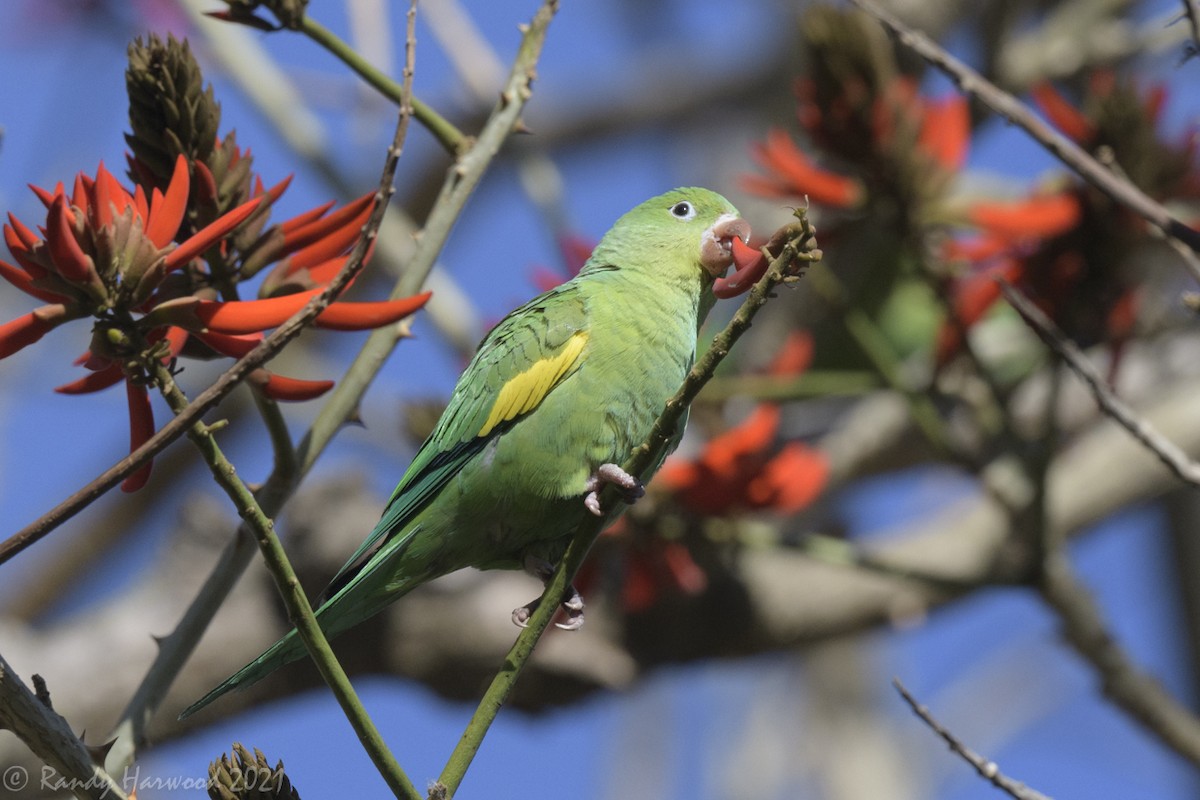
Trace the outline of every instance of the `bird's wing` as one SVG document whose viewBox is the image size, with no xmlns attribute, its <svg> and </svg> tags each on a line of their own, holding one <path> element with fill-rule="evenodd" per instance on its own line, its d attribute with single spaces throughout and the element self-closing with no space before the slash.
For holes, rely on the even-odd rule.
<svg viewBox="0 0 1200 800">
<path fill-rule="evenodd" d="M 377 552 L 384 548 L 473 456 L 514 422 L 533 411 L 552 390 L 577 368 L 588 339 L 585 299 L 574 281 L 553 289 L 511 312 L 491 331 L 460 378 L 447 407 L 433 432 L 424 442 L 390 498 L 379 523 L 329 585 L 324 596 L 328 598 L 350 583 Z"/>
</svg>

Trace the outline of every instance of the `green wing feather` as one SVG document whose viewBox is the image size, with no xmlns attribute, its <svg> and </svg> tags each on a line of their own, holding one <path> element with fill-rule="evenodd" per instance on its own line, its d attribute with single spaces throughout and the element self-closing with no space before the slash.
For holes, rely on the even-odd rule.
<svg viewBox="0 0 1200 800">
<path fill-rule="evenodd" d="M 459 380 L 446 409 L 432 433 L 422 444 L 389 500 L 378 524 L 331 582 L 326 594 L 332 597 L 345 586 L 396 536 L 466 463 L 513 422 L 531 411 L 581 362 L 581 341 L 586 339 L 586 304 L 577 284 L 569 281 L 513 310 L 488 334 Z M 493 416 L 498 402 L 503 400 L 507 390 L 521 399 L 507 416 L 494 423 Z M 528 391 L 513 391 L 528 386 Z"/>
</svg>

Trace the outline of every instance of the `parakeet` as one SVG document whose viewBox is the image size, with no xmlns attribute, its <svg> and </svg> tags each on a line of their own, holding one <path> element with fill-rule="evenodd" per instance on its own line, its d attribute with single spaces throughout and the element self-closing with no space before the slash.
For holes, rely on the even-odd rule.
<svg viewBox="0 0 1200 800">
<path fill-rule="evenodd" d="M 627 503 L 636 499 L 661 462 L 635 477 L 618 467 L 644 439 L 695 360 L 698 327 L 715 301 L 712 284 L 732 264 L 732 239 L 747 241 L 751 228 L 723 196 L 701 188 L 680 188 L 646 201 L 621 217 L 603 237 L 577 276 L 513 310 L 488 333 L 458 381 L 447 408 L 393 491 L 379 522 L 314 605 L 321 628 L 331 638 L 376 613 L 418 585 L 464 567 L 526 569 L 546 579 L 586 514 L 603 515 L 610 524 L 626 506 L 600 509 L 597 493 L 604 483 L 617 483 Z M 306 653 L 294 629 L 263 654 L 182 712 L 187 716 L 234 688 L 246 686 Z M 582 601 L 575 592 L 562 599 L 570 627 L 582 622 Z M 513 620 L 522 625 L 532 605 L 513 611 Z M 685 418 L 668 449 L 679 444 Z"/>
</svg>

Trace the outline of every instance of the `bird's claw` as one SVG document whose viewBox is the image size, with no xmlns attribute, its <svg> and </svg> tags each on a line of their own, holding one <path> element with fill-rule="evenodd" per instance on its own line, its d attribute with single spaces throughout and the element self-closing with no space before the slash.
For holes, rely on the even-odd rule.
<svg viewBox="0 0 1200 800">
<path fill-rule="evenodd" d="M 585 485 L 584 505 L 592 515 L 603 516 L 599 500 L 599 493 L 605 484 L 612 484 L 619 488 L 623 500 L 628 504 L 632 504 L 645 495 L 645 489 L 643 483 L 638 479 L 625 471 L 618 465 L 611 463 L 604 463 L 598 468 L 596 473 L 589 477 Z"/>
<path fill-rule="evenodd" d="M 584 621 L 584 602 L 582 596 L 573 585 L 568 585 L 561 598 L 560 605 L 567 618 L 564 622 L 554 623 L 561 629 L 571 631 L 579 629 Z M 527 558 L 525 567 L 527 572 L 539 578 L 545 585 L 553 575 L 553 566 L 541 559 Z M 513 610 L 511 619 L 516 626 L 526 628 L 533 613 L 539 606 L 542 598 L 538 597 L 529 603 Z"/>
</svg>

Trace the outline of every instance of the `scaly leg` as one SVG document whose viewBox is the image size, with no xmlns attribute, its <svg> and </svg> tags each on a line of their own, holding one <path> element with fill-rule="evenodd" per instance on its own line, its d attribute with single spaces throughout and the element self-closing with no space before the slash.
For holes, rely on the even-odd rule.
<svg viewBox="0 0 1200 800">
<path fill-rule="evenodd" d="M 573 585 L 568 585 L 560 601 L 560 605 L 567 615 L 567 620 L 555 625 L 564 630 L 576 630 L 581 627 L 584 621 L 584 601 Z M 533 557 L 526 557 L 525 571 L 547 584 L 553 575 L 554 567 L 547 561 Z M 528 626 L 528 621 L 534 611 L 538 606 L 542 598 L 538 597 L 524 606 L 515 609 L 512 613 L 512 620 L 515 625 L 524 628 Z"/>
</svg>

